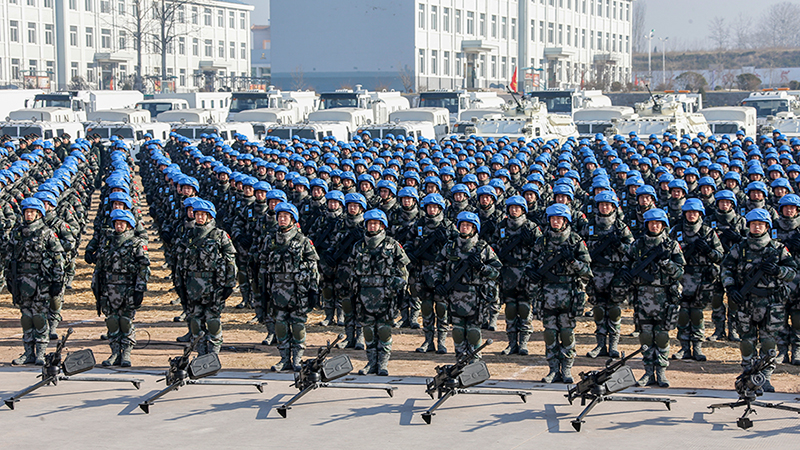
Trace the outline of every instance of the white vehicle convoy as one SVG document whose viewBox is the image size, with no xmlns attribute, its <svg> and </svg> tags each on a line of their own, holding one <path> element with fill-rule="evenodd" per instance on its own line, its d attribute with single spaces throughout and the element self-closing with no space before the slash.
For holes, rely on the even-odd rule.
<svg viewBox="0 0 800 450">
<path fill-rule="evenodd" d="M 800 115 L 790 112 L 780 112 L 773 116 L 771 115 L 767 117 L 766 122 L 758 127 L 758 134 L 772 135 L 774 131 L 778 131 L 788 138 L 795 138 L 800 137 Z"/>
<path fill-rule="evenodd" d="M 135 108 L 149 111 L 150 115 L 153 120 L 162 112 L 187 109 L 189 108 L 189 102 L 183 99 L 152 99 L 148 100 L 144 100 L 136 103 Z"/>
<path fill-rule="evenodd" d="M 148 133 L 155 139 L 166 140 L 171 129 L 170 124 L 152 121 L 151 120 L 149 111 L 138 109 L 97 110 L 89 115 L 89 122 L 85 124 L 86 135 L 97 134 L 104 141 L 109 141 L 111 137 L 115 135 L 128 145 L 134 156 L 146 140 L 144 136 Z"/>
<path fill-rule="evenodd" d="M 713 134 L 719 135 L 728 134 L 732 136 L 739 130 L 744 131 L 746 136 L 755 136 L 758 131 L 757 122 L 757 117 L 755 108 L 746 106 L 734 106 L 730 107 L 717 107 L 705 108 L 699 111 L 706 119 Z"/>
<path fill-rule="evenodd" d="M 34 104 L 34 99 L 36 95 L 44 93 L 44 91 L 40 89 L 5 89 L 0 91 L 0 118 L 4 119 L 9 117 L 9 112 L 22 109 L 32 108 Z"/>
<path fill-rule="evenodd" d="M 282 91 L 270 86 L 266 92 L 257 91 L 247 92 L 232 92 L 231 105 L 229 109 L 228 121 L 250 121 L 239 118 L 237 114 L 257 109 L 261 110 L 265 109 L 286 110 L 293 116 L 292 123 L 299 123 L 307 119 L 309 113 L 317 110 L 318 102 L 318 95 L 312 91 Z"/>
<path fill-rule="evenodd" d="M 155 119 L 160 122 L 175 124 L 182 123 L 219 123 L 224 122 L 227 115 L 224 111 L 194 108 L 188 108 L 190 109 L 166 111 L 158 115 Z"/>
<path fill-rule="evenodd" d="M 408 123 L 430 124 L 433 130 L 433 134 L 424 134 L 423 136 L 430 139 L 435 138 L 437 141 L 450 134 L 451 128 L 449 122 L 450 115 L 448 110 L 444 108 L 422 107 L 393 112 L 389 117 L 389 123 L 400 125 Z"/>
<path fill-rule="evenodd" d="M 267 134 L 267 130 L 278 125 L 291 124 L 297 123 L 296 118 L 296 114 L 291 110 L 275 108 L 260 108 L 258 109 L 246 110 L 236 114 L 236 122 L 245 122 L 250 123 L 253 127 L 255 136 L 260 140 Z"/>
<path fill-rule="evenodd" d="M 185 100 L 189 103 L 189 108 L 200 109 L 206 109 L 218 111 L 224 113 L 226 117 L 230 108 L 231 92 L 189 92 L 187 93 L 156 93 L 153 98 L 158 100 L 173 99 L 180 99 Z"/>
<path fill-rule="evenodd" d="M 43 93 L 35 96 L 33 107 L 38 108 L 54 107 L 63 108 L 68 108 L 75 112 L 79 121 L 86 121 L 88 112 L 111 109 L 126 108 L 132 108 L 139 102 L 143 100 L 143 93 L 133 90 L 80 90 L 78 91 L 68 91 L 52 93 Z"/>
<path fill-rule="evenodd" d="M 360 127 L 374 124 L 372 111 L 368 109 L 352 108 L 336 108 L 327 110 L 319 110 L 309 114 L 307 123 L 322 122 L 337 122 L 345 124 L 347 128 L 347 134 L 343 136 L 349 139 L 354 132 Z"/>
<path fill-rule="evenodd" d="M 352 108 L 369 110 L 373 113 L 369 123 L 384 123 L 388 121 L 388 115 L 397 110 L 408 109 L 410 105 L 409 101 L 398 92 L 392 91 L 371 92 L 367 90 L 363 89 L 361 85 L 356 85 L 354 89 L 341 89 L 330 92 L 320 94 L 319 105 L 319 111 L 346 108 Z"/>
<path fill-rule="evenodd" d="M 594 107 L 573 111 L 573 118 L 581 138 L 590 138 L 592 141 L 597 133 L 607 136 L 606 132 L 613 127 L 614 122 L 622 118 L 630 118 L 635 116 L 634 109 L 627 106 L 606 106 L 602 107 Z"/>
<path fill-rule="evenodd" d="M 465 117 L 464 114 L 469 111 L 480 110 L 498 110 L 505 104 L 505 100 L 498 96 L 496 92 L 490 91 L 440 90 L 420 92 L 415 106 L 419 108 L 447 108 L 450 114 L 450 123 L 454 124 L 457 122 L 470 121 L 469 117 Z"/>
<path fill-rule="evenodd" d="M 796 114 L 800 114 L 800 98 L 795 91 L 790 91 L 787 89 L 780 89 L 776 90 L 766 89 L 760 92 L 753 92 L 741 102 L 741 106 L 750 106 L 756 109 L 757 120 L 759 126 L 766 124 L 768 116 L 776 116 L 780 113 L 784 112 Z"/>
<path fill-rule="evenodd" d="M 712 133 L 705 118 L 702 114 L 695 112 L 686 112 L 686 108 L 692 108 L 696 105 L 701 104 L 701 100 L 693 95 L 688 96 L 683 93 L 665 93 L 651 96 L 647 101 L 634 104 L 635 115 L 628 118 L 620 118 L 614 121 L 614 126 L 606 132 L 611 135 L 620 134 L 627 137 L 631 132 L 636 132 L 640 136 L 648 136 L 653 133 L 660 136 L 667 132 L 682 136 L 687 133 L 693 137 L 702 132 L 707 135 Z"/>
<path fill-rule="evenodd" d="M 70 135 L 72 139 L 84 137 L 84 125 L 78 121 L 76 115 L 71 109 L 65 108 L 48 107 L 17 110 L 9 113 L 7 120 L 0 123 L 0 135 L 8 135 L 15 139 L 34 133 L 43 138 L 50 139 L 66 133 Z"/>
<path fill-rule="evenodd" d="M 513 140 L 523 137 L 527 142 L 532 139 L 539 138 L 549 141 L 554 139 L 563 144 L 570 137 L 578 137 L 577 129 L 570 116 L 554 114 L 548 114 L 546 105 L 535 98 L 525 98 L 506 109 L 503 114 L 492 114 L 476 120 L 471 127 L 467 127 L 465 137 L 472 134 L 483 137 L 492 137 L 496 139 L 503 137 L 507 137 Z"/>
<path fill-rule="evenodd" d="M 605 107 L 612 106 L 610 98 L 602 94 L 601 90 L 557 89 L 549 89 L 551 90 L 534 91 L 524 94 L 530 97 L 535 97 L 546 104 L 548 112 L 551 114 L 573 115 L 575 111 L 582 109 L 600 107 Z"/>
<path fill-rule="evenodd" d="M 267 135 L 287 140 L 291 140 L 293 136 L 297 136 L 302 139 L 307 139 L 320 141 L 327 136 L 332 136 L 340 140 L 350 139 L 349 138 L 351 132 L 346 123 L 342 122 L 330 122 L 320 121 L 318 122 L 311 122 L 299 124 L 281 125 L 275 127 L 267 130 Z"/>
<path fill-rule="evenodd" d="M 246 136 L 247 140 L 251 141 L 255 138 L 252 125 L 248 123 L 230 122 L 208 123 L 197 123 L 183 122 L 176 124 L 172 124 L 171 131 L 175 132 L 192 140 L 200 140 L 202 134 L 215 134 L 221 137 L 227 143 L 232 143 L 234 139 L 234 135 L 238 133 Z"/>
</svg>

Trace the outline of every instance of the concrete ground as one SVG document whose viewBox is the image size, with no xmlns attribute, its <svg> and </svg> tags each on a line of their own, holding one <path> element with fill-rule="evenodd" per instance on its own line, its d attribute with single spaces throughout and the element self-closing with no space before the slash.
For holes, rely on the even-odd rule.
<svg viewBox="0 0 800 450">
<path fill-rule="evenodd" d="M 290 384 L 291 375 L 230 371 L 216 377 L 267 381 L 263 393 L 246 386 L 186 386 L 160 400 L 145 415 L 137 406 L 143 399 L 165 387 L 159 372 L 94 369 L 82 376 L 134 376 L 145 380 L 139 391 L 130 384 L 87 382 L 62 382 L 55 386 L 47 386 L 20 400 L 13 411 L 2 405 L 0 414 L 2 449 L 59 448 L 103 449 L 122 448 L 175 449 L 188 448 L 375 449 L 408 448 L 523 449 L 533 448 L 636 449 L 716 449 L 797 448 L 800 418 L 796 413 L 758 408 L 751 430 L 738 429 L 735 422 L 743 410 L 722 409 L 710 415 L 707 405 L 736 399 L 733 392 L 723 391 L 675 389 L 628 389 L 624 395 L 667 396 L 676 400 L 670 412 L 660 403 L 602 403 L 588 416 L 581 432 L 575 432 L 569 422 L 583 410 L 578 403 L 570 406 L 564 397 L 565 385 L 548 386 L 529 382 L 486 382 L 481 387 L 531 390 L 526 404 L 516 396 L 455 395 L 437 412 L 430 426 L 425 424 L 420 415 L 434 403 L 425 393 L 423 377 L 370 377 L 348 376 L 343 382 L 390 383 L 398 388 L 391 399 L 381 390 L 319 389 L 308 394 L 281 418 L 275 409 L 297 392 Z M 5 399 L 36 381 L 37 369 L 0 368 L 0 397 Z M 800 397 L 788 394 L 766 394 L 761 400 L 799 405 Z"/>
</svg>

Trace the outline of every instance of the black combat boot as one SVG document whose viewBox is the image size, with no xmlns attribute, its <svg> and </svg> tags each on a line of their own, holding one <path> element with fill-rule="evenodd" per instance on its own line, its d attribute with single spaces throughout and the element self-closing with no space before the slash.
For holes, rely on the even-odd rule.
<svg viewBox="0 0 800 450">
<path fill-rule="evenodd" d="M 24 342 L 24 354 L 17 358 L 12 361 L 12 365 L 20 365 L 31 364 L 36 361 L 36 357 L 34 344 L 29 342 Z"/>
<path fill-rule="evenodd" d="M 542 383 L 553 383 L 562 381 L 560 370 L 560 360 L 557 358 L 553 358 L 548 360 L 549 372 L 546 376 L 542 378 Z"/>
<path fill-rule="evenodd" d="M 437 345 L 436 354 L 447 354 L 448 351 L 446 346 L 446 342 L 447 332 L 445 331 L 437 331 Z"/>
<path fill-rule="evenodd" d="M 598 333 L 594 336 L 596 336 L 596 347 L 591 350 L 587 352 L 586 356 L 592 358 L 596 358 L 599 356 L 608 356 L 608 351 L 606 345 L 607 335 Z"/>
<path fill-rule="evenodd" d="M 120 365 L 120 359 L 121 355 L 120 346 L 119 342 L 115 341 L 110 341 L 109 345 L 111 349 L 111 353 L 110 357 L 102 362 L 102 365 L 106 367 L 115 366 Z"/>
<path fill-rule="evenodd" d="M 620 353 L 618 347 L 620 338 L 620 334 L 610 334 L 608 340 L 609 347 L 608 350 L 608 356 L 612 358 L 620 358 Z"/>
<path fill-rule="evenodd" d="M 693 358 L 697 361 L 698 361 L 702 362 L 707 360 L 707 357 L 703 354 L 702 349 L 702 341 L 693 341 L 692 344 L 692 348 Z"/>
<path fill-rule="evenodd" d="M 670 383 L 666 377 L 666 367 L 659 365 L 655 367 L 655 372 L 658 386 L 662 388 L 666 388 L 670 387 Z"/>
<path fill-rule="evenodd" d="M 272 372 L 279 372 L 292 369 L 292 365 L 290 355 L 290 348 L 279 348 L 279 352 L 281 358 L 279 362 L 271 367 Z"/>
<path fill-rule="evenodd" d="M 531 334 L 530 332 L 519 332 L 519 347 L 518 354 L 522 356 L 527 356 L 529 353 L 528 344 Z"/>
<path fill-rule="evenodd" d="M 507 332 L 508 342 L 509 340 L 507 347 L 500 352 L 501 355 L 519 354 L 518 332 Z"/>
<path fill-rule="evenodd" d="M 367 364 L 357 373 L 360 375 L 376 374 L 378 369 L 376 361 L 376 349 L 372 348 L 368 348 L 366 351 L 367 359 Z"/>
<path fill-rule="evenodd" d="M 657 384 L 655 379 L 654 372 L 654 367 L 651 365 L 644 365 L 645 373 L 640 378 L 637 383 L 639 387 L 649 386 Z"/>
</svg>

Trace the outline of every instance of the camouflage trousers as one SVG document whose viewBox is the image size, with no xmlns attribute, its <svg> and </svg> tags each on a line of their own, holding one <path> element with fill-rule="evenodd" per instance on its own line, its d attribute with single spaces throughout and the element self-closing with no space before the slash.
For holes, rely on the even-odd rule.
<svg viewBox="0 0 800 450">
<path fill-rule="evenodd" d="M 433 288 L 427 285 L 419 274 L 414 274 L 409 281 L 411 295 L 419 299 L 420 303 L 420 310 L 422 318 L 422 327 L 425 332 L 430 333 L 435 331 L 442 332 L 446 332 L 448 328 L 448 311 L 446 302 L 434 293 Z"/>
<path fill-rule="evenodd" d="M 211 298 L 205 298 L 200 301 L 191 301 L 187 309 L 189 326 L 193 336 L 197 338 L 202 330 L 206 333 L 206 341 L 215 345 L 220 345 L 222 342 L 222 334 L 221 313 L 224 307 L 224 302 L 218 302 Z"/>
<path fill-rule="evenodd" d="M 505 291 L 501 292 L 501 297 L 505 305 L 506 329 L 507 333 L 532 333 L 532 323 L 534 312 L 530 299 L 526 292 L 520 292 L 516 291 Z"/>
<path fill-rule="evenodd" d="M 452 333 L 456 355 L 458 356 L 466 352 L 469 347 L 473 350 L 478 348 L 482 343 L 481 324 L 480 319 L 477 315 L 466 317 L 451 315 L 452 327 Z"/>
<path fill-rule="evenodd" d="M 363 313 L 360 318 L 362 326 L 367 350 L 372 349 L 382 353 L 390 353 L 392 349 L 392 336 L 393 318 L 388 315 L 374 315 Z"/>
<path fill-rule="evenodd" d="M 48 307 L 50 300 L 49 296 L 44 295 L 33 299 L 24 300 L 18 305 L 21 315 L 20 321 L 23 332 L 23 342 L 30 343 L 36 342 L 39 343 L 49 343 L 49 325 L 47 317 Z"/>
<path fill-rule="evenodd" d="M 242 296 L 242 301 L 249 305 L 253 305 L 253 299 L 251 285 L 252 278 L 247 256 L 237 253 L 236 257 L 237 273 L 237 279 L 241 296 Z"/>
<path fill-rule="evenodd" d="M 610 336 L 619 335 L 621 326 L 621 304 L 625 298 L 619 298 L 607 292 L 594 292 L 594 296 L 590 297 L 590 301 L 593 305 L 592 309 L 594 322 L 596 326 L 595 333 L 597 335 Z"/>
<path fill-rule="evenodd" d="M 703 312 L 706 307 L 710 304 L 722 304 L 722 288 L 716 289 L 713 285 L 710 286 L 702 286 L 690 297 L 685 289 L 681 300 L 677 326 L 678 332 L 677 338 L 683 341 L 702 342 L 705 338 L 705 326 Z"/>
<path fill-rule="evenodd" d="M 110 343 L 117 342 L 124 346 L 132 346 L 136 344 L 135 335 L 135 326 L 133 322 L 135 317 L 136 310 L 130 307 L 131 305 L 124 304 L 118 308 L 112 308 L 106 300 L 102 307 L 102 311 L 105 316 L 105 322 L 107 329 L 108 340 Z"/>
<path fill-rule="evenodd" d="M 543 325 L 545 329 L 543 334 L 545 345 L 545 356 L 547 360 L 560 359 L 574 359 L 576 354 L 574 329 L 576 325 L 576 318 L 572 311 L 544 309 L 540 312 Z"/>
<path fill-rule="evenodd" d="M 786 316 L 786 307 L 783 300 L 776 296 L 766 299 L 762 298 L 739 309 L 737 323 L 741 340 L 740 349 L 744 363 L 748 363 L 755 354 L 760 341 L 762 352 L 776 347 L 781 341 L 781 334 L 785 332 Z"/>
<path fill-rule="evenodd" d="M 48 303 L 48 311 L 47 313 L 49 322 L 53 322 L 60 323 L 62 319 L 61 313 L 64 301 L 64 293 L 62 292 L 59 296 L 51 297 Z"/>
<path fill-rule="evenodd" d="M 278 348 L 283 349 L 298 348 L 305 349 L 306 336 L 307 310 L 291 310 L 275 309 L 274 313 L 275 329 L 275 333 L 278 343 Z"/>
<path fill-rule="evenodd" d="M 320 301 L 321 301 L 323 310 L 327 313 L 328 311 L 335 312 L 336 308 L 341 306 L 335 294 L 334 281 L 334 277 L 321 272 L 320 280 L 319 283 L 321 295 Z"/>
</svg>

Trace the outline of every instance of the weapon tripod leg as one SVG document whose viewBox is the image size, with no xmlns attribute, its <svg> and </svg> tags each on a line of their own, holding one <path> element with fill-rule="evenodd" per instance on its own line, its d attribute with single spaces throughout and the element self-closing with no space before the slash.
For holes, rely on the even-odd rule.
<svg viewBox="0 0 800 450">
<path fill-rule="evenodd" d="M 714 404 L 707 407 L 711 409 L 711 413 L 716 412 L 714 410 L 728 407 L 734 409 L 740 406 L 748 405 L 745 400 L 738 400 L 740 401 L 733 402 Z"/>
<path fill-rule="evenodd" d="M 132 383 L 134 387 L 138 390 L 144 381 L 143 379 L 135 378 L 129 378 L 125 377 L 121 378 L 99 377 L 87 377 L 65 376 L 59 376 L 59 381 L 73 381 L 96 382 L 119 382 Z"/>
<path fill-rule="evenodd" d="M 586 406 L 576 419 L 574 419 L 571 423 L 573 427 L 577 432 L 581 431 L 582 424 L 586 422 L 583 420 L 587 414 L 598 404 L 605 400 L 605 398 L 601 396 L 592 399 L 588 406 Z"/>
<path fill-rule="evenodd" d="M 266 382 L 258 381 L 241 380 L 223 379 L 201 379 L 199 380 L 190 380 L 185 384 L 202 385 L 217 385 L 240 386 L 253 386 L 261 393 L 263 393 L 263 386 L 267 384 Z"/>
<path fill-rule="evenodd" d="M 456 390 L 448 390 L 444 395 L 440 397 L 432 407 L 422 414 L 422 417 L 426 424 L 431 424 L 432 416 L 435 415 L 435 410 L 437 409 L 446 401 L 451 397 L 456 394 Z"/>
<path fill-rule="evenodd" d="M 532 395 L 530 392 L 524 391 L 513 390 L 495 389 L 457 389 L 457 393 L 462 394 L 492 395 L 515 395 L 520 397 L 524 404 L 527 402 L 527 396 Z"/>
<path fill-rule="evenodd" d="M 278 413 L 284 418 L 286 418 L 287 412 L 291 407 L 291 405 L 297 402 L 301 398 L 309 392 L 319 387 L 316 383 L 309 386 L 302 390 L 294 396 L 286 403 L 277 408 Z"/>
<path fill-rule="evenodd" d="M 392 392 L 398 388 L 389 385 L 381 384 L 375 385 L 363 383 L 320 383 L 319 387 L 326 388 L 335 388 L 358 389 L 363 389 L 382 390 L 386 391 L 389 396 L 393 398 L 394 392 Z"/>
<path fill-rule="evenodd" d="M 4 401 L 6 406 L 8 406 L 13 411 L 15 407 L 15 403 L 19 401 L 22 397 L 50 383 L 52 378 L 46 378 L 34 384 L 15 394 L 15 395 Z"/>
<path fill-rule="evenodd" d="M 176 390 L 184 383 L 181 381 L 168 386 L 164 389 L 160 391 L 152 396 L 148 398 L 143 402 L 139 404 L 140 409 L 147 414 L 149 414 L 149 407 L 155 403 L 155 401 L 172 391 Z"/>
</svg>

